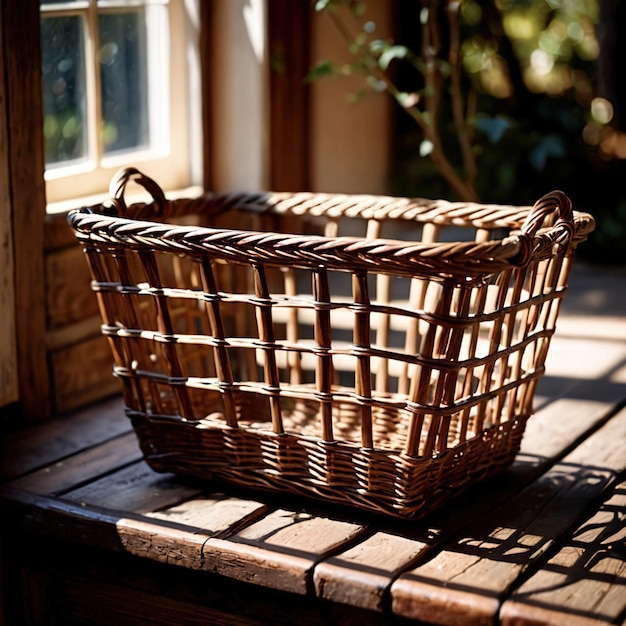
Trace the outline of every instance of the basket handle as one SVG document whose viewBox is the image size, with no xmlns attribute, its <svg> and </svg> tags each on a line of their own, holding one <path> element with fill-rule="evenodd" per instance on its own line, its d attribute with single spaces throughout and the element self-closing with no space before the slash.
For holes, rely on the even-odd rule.
<svg viewBox="0 0 626 626">
<path fill-rule="evenodd" d="M 164 193 L 159 185 L 152 179 L 133 167 L 128 167 L 118 170 L 112 179 L 109 186 L 110 205 L 114 208 L 118 216 L 123 217 L 128 216 L 128 207 L 125 198 L 126 187 L 129 182 L 133 181 L 142 187 L 149 193 L 153 200 L 154 214 L 160 218 L 164 214 L 167 201 Z"/>
<path fill-rule="evenodd" d="M 536 202 L 522 226 L 519 240 L 522 246 L 520 253 L 514 258 L 514 264 L 522 266 L 528 263 L 532 257 L 551 251 L 556 244 L 561 249 L 568 247 L 573 239 L 574 231 L 573 211 L 571 199 L 563 192 L 556 190 L 545 195 Z M 555 212 L 557 216 L 557 220 L 546 232 L 540 232 L 543 222 Z"/>
</svg>

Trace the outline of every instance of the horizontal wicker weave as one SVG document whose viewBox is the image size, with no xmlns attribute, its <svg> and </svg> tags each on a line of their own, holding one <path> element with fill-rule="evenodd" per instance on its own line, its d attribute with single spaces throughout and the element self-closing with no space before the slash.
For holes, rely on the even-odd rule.
<svg viewBox="0 0 626 626">
<path fill-rule="evenodd" d="M 591 215 L 573 212 L 569 199 L 561 192 L 550 193 L 531 207 L 496 206 L 388 197 L 302 193 L 220 194 L 167 201 L 156 183 L 132 168 L 113 179 L 110 204 L 73 212 L 68 219 L 86 253 L 103 320 L 102 332 L 108 337 L 127 407 L 146 459 L 154 469 L 228 481 L 240 485 L 314 497 L 405 518 L 423 516 L 472 483 L 505 469 L 518 451 L 566 288 L 575 249 L 595 226 Z M 123 197 L 129 180 L 145 186 L 155 201 L 127 207 Z"/>
</svg>

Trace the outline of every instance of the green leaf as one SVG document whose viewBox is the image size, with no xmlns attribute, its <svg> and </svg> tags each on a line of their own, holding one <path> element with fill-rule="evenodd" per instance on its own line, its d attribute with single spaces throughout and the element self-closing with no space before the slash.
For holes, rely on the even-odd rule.
<svg viewBox="0 0 626 626">
<path fill-rule="evenodd" d="M 557 158 L 566 156 L 566 148 L 561 137 L 555 134 L 551 134 L 546 136 L 534 147 L 529 156 L 530 161 L 535 170 L 540 171 L 544 171 L 549 158 L 553 157 Z"/>
<path fill-rule="evenodd" d="M 479 115 L 476 120 L 476 128 L 486 136 L 493 145 L 499 143 L 506 131 L 511 125 L 510 120 L 503 116 L 490 117 L 485 115 Z"/>
<path fill-rule="evenodd" d="M 305 78 L 305 82 L 310 82 L 329 75 L 334 75 L 336 71 L 335 65 L 329 61 L 319 61 L 307 75 Z"/>
<path fill-rule="evenodd" d="M 410 54 L 410 50 L 405 46 L 398 45 L 394 45 L 385 49 L 381 54 L 378 62 L 381 69 L 386 70 L 391 62 L 395 59 L 402 59 L 408 57 Z"/>
<path fill-rule="evenodd" d="M 366 77 L 366 81 L 368 85 L 373 91 L 378 92 L 384 92 L 386 88 L 386 84 L 383 80 L 379 80 L 374 76 L 370 75 Z"/>
</svg>

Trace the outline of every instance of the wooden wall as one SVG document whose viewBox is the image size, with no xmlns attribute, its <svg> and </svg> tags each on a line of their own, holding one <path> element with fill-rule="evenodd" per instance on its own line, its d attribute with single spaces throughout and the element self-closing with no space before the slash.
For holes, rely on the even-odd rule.
<svg viewBox="0 0 626 626">
<path fill-rule="evenodd" d="M 46 221 L 44 244 L 46 307 L 46 344 L 54 413 L 62 413 L 106 397 L 121 391 L 120 383 L 112 375 L 113 361 L 107 340 L 100 334 L 100 318 L 96 298 L 90 287 L 90 275 L 83 253 L 67 223 L 65 215 L 49 215 Z"/>
</svg>

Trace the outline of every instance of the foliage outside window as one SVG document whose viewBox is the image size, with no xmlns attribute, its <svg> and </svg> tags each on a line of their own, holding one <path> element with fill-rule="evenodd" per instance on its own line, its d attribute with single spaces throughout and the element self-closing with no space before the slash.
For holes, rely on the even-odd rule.
<svg viewBox="0 0 626 626">
<path fill-rule="evenodd" d="M 367 13 L 367 3 L 354 0 L 316 0 L 314 9 L 327 14 L 344 38 L 353 62 L 341 65 L 325 59 L 314 67 L 309 77 L 363 75 L 363 88 L 350 96 L 355 101 L 377 92 L 388 92 L 397 103 L 396 160 L 390 182 L 391 193 L 526 205 L 553 188 L 563 188 L 581 208 L 593 211 L 599 220 L 595 241 L 609 238 L 621 247 L 613 257 L 596 247 L 597 260 L 621 261 L 626 237 L 626 194 L 609 191 L 619 186 L 618 159 L 626 157 L 624 136 L 613 128 L 614 109 L 610 101 L 599 96 L 596 78 L 600 48 L 597 29 L 600 8 L 597 0 L 524 0 L 492 0 L 484 3 L 473 0 L 396 0 L 397 24 L 395 40 L 381 39 Z"/>
</svg>

